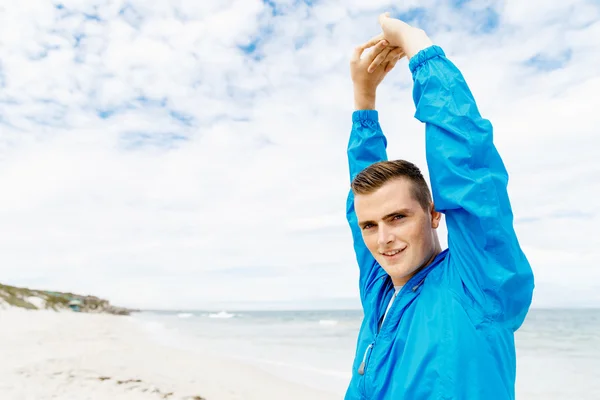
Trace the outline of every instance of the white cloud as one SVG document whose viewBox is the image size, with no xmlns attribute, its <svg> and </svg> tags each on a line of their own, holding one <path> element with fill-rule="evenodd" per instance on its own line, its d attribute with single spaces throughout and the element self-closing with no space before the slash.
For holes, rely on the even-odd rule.
<svg viewBox="0 0 600 400">
<path fill-rule="evenodd" d="M 536 270 L 536 305 L 597 305 L 600 275 L 593 261 L 600 256 L 596 231 L 598 166 L 594 150 L 599 145 L 595 130 L 600 123 L 594 100 L 599 89 L 600 8 L 591 1 L 545 2 L 466 2 L 458 9 L 432 1 L 406 3 L 398 10 L 391 2 L 317 3 L 278 2 L 275 13 L 262 1 L 181 1 L 149 7 L 144 1 L 64 1 L 60 9 L 42 1 L 5 5 L 0 33 L 0 153 L 0 222 L 0 279 L 8 283 L 97 294 L 120 304 L 144 307 L 198 307 L 230 300 L 239 303 L 255 301 L 298 302 L 357 296 L 357 272 L 344 213 L 348 184 L 346 148 L 353 102 L 347 62 L 354 46 L 378 33 L 376 15 L 387 9 L 401 13 L 418 6 L 433 38 L 464 73 L 484 115 L 494 123 L 496 140 L 511 175 L 510 187 L 520 240 Z M 391 158 L 406 158 L 417 162 L 426 173 L 422 125 L 415 120 L 407 61 L 401 61 L 379 90 L 378 107 Z M 256 53 L 247 55 L 239 47 L 256 46 Z"/>
</svg>

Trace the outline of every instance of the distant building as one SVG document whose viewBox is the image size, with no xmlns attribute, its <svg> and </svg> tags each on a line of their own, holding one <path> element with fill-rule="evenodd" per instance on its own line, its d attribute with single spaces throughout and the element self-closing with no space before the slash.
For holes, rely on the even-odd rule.
<svg viewBox="0 0 600 400">
<path fill-rule="evenodd" d="M 80 312 L 81 310 L 82 301 L 78 299 L 74 299 L 70 301 L 68 305 L 72 310 L 76 312 Z"/>
</svg>

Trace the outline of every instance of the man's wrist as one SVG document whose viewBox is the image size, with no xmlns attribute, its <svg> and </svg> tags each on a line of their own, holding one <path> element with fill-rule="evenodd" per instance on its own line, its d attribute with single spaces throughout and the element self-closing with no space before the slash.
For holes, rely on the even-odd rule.
<svg viewBox="0 0 600 400">
<path fill-rule="evenodd" d="M 412 58 L 420 52 L 434 45 L 429 40 L 428 42 L 422 43 L 421 43 L 408 51 L 407 56 L 408 60 L 412 59 Z"/>
<path fill-rule="evenodd" d="M 362 124 L 376 122 L 374 123 L 378 123 L 378 116 L 379 114 L 377 110 L 355 110 L 352 114 L 352 119 L 353 123 L 357 123 Z"/>
<path fill-rule="evenodd" d="M 374 110 L 376 102 L 376 94 L 372 93 L 364 92 L 355 90 L 354 99 L 355 109 L 360 110 Z"/>
<path fill-rule="evenodd" d="M 409 69 L 413 75 L 419 67 L 421 65 L 431 59 L 440 56 L 444 57 L 445 55 L 444 51 L 437 45 L 433 45 L 423 49 L 422 49 L 413 56 L 409 61 Z"/>
</svg>

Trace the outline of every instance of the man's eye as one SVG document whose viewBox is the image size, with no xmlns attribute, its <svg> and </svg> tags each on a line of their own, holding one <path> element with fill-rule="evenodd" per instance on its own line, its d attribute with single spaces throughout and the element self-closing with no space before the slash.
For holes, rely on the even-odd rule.
<svg viewBox="0 0 600 400">
<path fill-rule="evenodd" d="M 394 215 L 394 220 L 398 220 L 404 218 L 404 216 L 402 215 L 396 215 L 395 217 Z"/>
<path fill-rule="evenodd" d="M 369 229 L 370 228 L 374 226 L 371 224 L 367 224 L 363 226 L 363 230 Z"/>
</svg>

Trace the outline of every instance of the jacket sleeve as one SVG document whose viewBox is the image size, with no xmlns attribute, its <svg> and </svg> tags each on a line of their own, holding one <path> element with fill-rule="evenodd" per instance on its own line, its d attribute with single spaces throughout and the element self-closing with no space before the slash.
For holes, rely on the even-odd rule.
<svg viewBox="0 0 600 400">
<path fill-rule="evenodd" d="M 359 172 L 374 163 L 387 160 L 386 148 L 387 142 L 378 122 L 378 112 L 374 110 L 359 110 L 352 113 L 352 128 L 347 150 L 350 176 L 351 182 Z M 347 197 L 346 216 L 351 229 L 354 249 L 359 269 L 359 285 L 361 301 L 363 305 L 369 290 L 375 280 L 383 271 L 364 243 L 354 207 L 354 197 L 351 189 Z"/>
<path fill-rule="evenodd" d="M 513 225 L 513 216 L 507 190 L 508 175 L 502 160 L 493 142 L 493 128 L 489 121 L 481 117 L 472 94 L 459 70 L 448 60 L 440 46 L 431 46 L 421 51 L 410 60 L 409 66 L 414 82 L 413 97 L 416 107 L 415 117 L 426 125 L 426 154 L 435 208 L 445 214 L 448 233 L 448 245 L 451 265 L 461 278 L 464 289 L 473 302 L 483 306 L 484 314 L 515 329 L 522 324 L 531 303 L 534 285 L 533 273 L 528 261 L 521 249 Z"/>
</svg>

